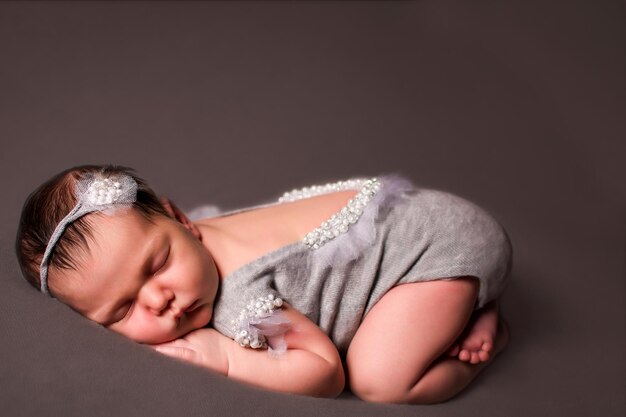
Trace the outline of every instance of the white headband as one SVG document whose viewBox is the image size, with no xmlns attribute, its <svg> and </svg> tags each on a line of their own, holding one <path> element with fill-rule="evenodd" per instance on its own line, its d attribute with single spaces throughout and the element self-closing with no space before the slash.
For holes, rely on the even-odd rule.
<svg viewBox="0 0 626 417">
<path fill-rule="evenodd" d="M 48 285 L 48 265 L 52 251 L 68 225 L 86 214 L 122 206 L 130 206 L 136 201 L 137 191 L 137 183 L 133 178 L 125 174 L 106 176 L 101 173 L 94 173 L 77 182 L 75 189 L 76 205 L 59 223 L 56 227 L 47 245 L 40 267 L 41 292 L 50 296 Z"/>
</svg>

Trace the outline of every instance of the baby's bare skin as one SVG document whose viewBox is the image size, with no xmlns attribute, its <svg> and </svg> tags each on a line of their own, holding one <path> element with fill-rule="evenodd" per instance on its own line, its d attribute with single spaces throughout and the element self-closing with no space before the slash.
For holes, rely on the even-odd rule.
<svg viewBox="0 0 626 417">
<path fill-rule="evenodd" d="M 508 341 L 508 329 L 504 323 L 499 321 L 499 312 L 497 301 L 491 301 L 481 309 L 474 312 L 462 335 L 457 340 L 448 351 L 448 355 L 452 357 L 458 357 L 459 360 L 473 364 L 489 361 L 492 355 L 496 354 L 505 347 Z M 498 337 L 498 343 L 495 342 Z"/>
</svg>

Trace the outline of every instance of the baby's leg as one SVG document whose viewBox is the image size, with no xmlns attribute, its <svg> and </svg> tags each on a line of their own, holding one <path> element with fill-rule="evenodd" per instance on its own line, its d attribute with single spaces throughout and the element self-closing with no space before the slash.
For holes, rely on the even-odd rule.
<svg viewBox="0 0 626 417">
<path fill-rule="evenodd" d="M 447 281 L 441 280 L 400 285 L 390 290 L 372 309 L 365 318 L 349 347 L 346 360 L 351 389 L 358 396 L 368 401 L 407 403 L 434 403 L 446 400 L 460 392 L 490 361 L 473 364 L 463 362 L 446 354 L 452 345 L 462 333 L 471 316 L 478 291 L 478 280 L 470 277 Z M 506 341 L 501 337 L 495 344 L 493 357 Z"/>
</svg>

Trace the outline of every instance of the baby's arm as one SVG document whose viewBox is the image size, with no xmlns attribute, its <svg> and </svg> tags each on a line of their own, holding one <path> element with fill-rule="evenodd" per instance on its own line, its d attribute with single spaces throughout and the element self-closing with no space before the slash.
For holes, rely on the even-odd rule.
<svg viewBox="0 0 626 417">
<path fill-rule="evenodd" d="M 190 333 L 183 338 L 155 347 L 161 352 L 208 368 L 238 380 L 273 390 L 317 396 L 334 397 L 340 394 L 343 389 L 345 379 L 342 364 L 337 350 L 331 341 L 318 327 L 302 314 L 285 304 L 282 312 L 291 322 L 293 327 L 284 336 L 288 346 L 287 351 L 280 355 L 271 355 L 265 350 L 245 348 L 213 329 L 200 329 Z"/>
</svg>

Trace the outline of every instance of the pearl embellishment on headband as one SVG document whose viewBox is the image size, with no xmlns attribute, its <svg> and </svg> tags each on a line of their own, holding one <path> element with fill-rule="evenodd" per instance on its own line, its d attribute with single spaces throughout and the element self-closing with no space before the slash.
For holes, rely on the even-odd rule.
<svg viewBox="0 0 626 417">
<path fill-rule="evenodd" d="M 87 187 L 86 199 L 90 204 L 98 206 L 108 204 L 112 204 L 118 200 L 122 194 L 123 190 L 122 190 L 120 182 L 107 178 L 100 180 L 96 180 Z"/>
</svg>

